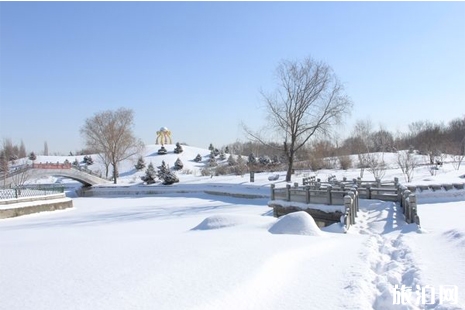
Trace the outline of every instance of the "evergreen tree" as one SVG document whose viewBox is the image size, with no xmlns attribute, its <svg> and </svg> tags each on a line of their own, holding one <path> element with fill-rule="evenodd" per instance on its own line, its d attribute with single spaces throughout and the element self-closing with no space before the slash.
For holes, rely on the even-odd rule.
<svg viewBox="0 0 465 310">
<path fill-rule="evenodd" d="M 265 166 L 269 165 L 271 163 L 271 159 L 267 155 L 263 155 L 259 157 L 259 161 L 260 165 Z"/>
<path fill-rule="evenodd" d="M 165 185 L 171 185 L 171 184 L 179 182 L 179 180 L 175 173 L 171 171 L 168 171 L 163 177 L 164 182 L 162 183 Z"/>
<path fill-rule="evenodd" d="M 196 162 L 201 162 L 202 160 L 202 156 L 199 154 L 198 153 L 194 160 Z"/>
<path fill-rule="evenodd" d="M 208 150 L 213 151 L 215 149 L 211 143 L 210 144 Z"/>
<path fill-rule="evenodd" d="M 28 160 L 35 161 L 37 159 L 36 154 L 33 152 L 30 153 L 28 158 L 30 159 Z"/>
<path fill-rule="evenodd" d="M 73 163 L 72 165 L 75 167 L 79 167 L 79 162 L 77 158 L 76 158 Z"/>
<path fill-rule="evenodd" d="M 157 174 L 158 178 L 162 179 L 164 178 L 163 176 L 170 171 L 168 166 L 163 159 L 161 166 L 158 167 L 158 169 Z"/>
<path fill-rule="evenodd" d="M 252 153 L 251 153 L 248 158 L 248 164 L 254 166 L 252 165 L 256 165 L 257 164 L 257 160 L 254 154 Z"/>
<path fill-rule="evenodd" d="M 229 148 L 229 146 L 226 146 L 225 149 L 224 153 L 225 152 L 227 154 L 229 154 L 230 153 Z"/>
<path fill-rule="evenodd" d="M 157 175 L 159 179 L 163 180 L 163 184 L 165 185 L 169 185 L 174 183 L 179 182 L 179 180 L 174 172 L 171 171 L 164 161 L 162 161 L 162 165 L 159 168 Z"/>
<path fill-rule="evenodd" d="M 176 143 L 176 149 L 175 147 L 174 153 L 178 154 L 183 152 L 183 149 L 179 142 Z"/>
<path fill-rule="evenodd" d="M 177 158 L 176 162 L 175 160 L 174 169 L 177 170 L 181 170 L 183 168 L 183 164 L 181 160 L 179 159 L 181 158 Z"/>
<path fill-rule="evenodd" d="M 93 160 L 91 156 L 90 155 L 86 155 L 85 157 L 84 155 L 83 162 L 88 165 L 92 165 L 93 164 Z"/>
<path fill-rule="evenodd" d="M 207 166 L 210 167 L 216 167 L 218 164 L 215 157 L 213 150 L 210 154 L 210 157 L 207 163 Z"/>
<path fill-rule="evenodd" d="M 144 159 L 142 156 L 139 156 L 138 160 L 135 166 L 135 169 L 138 171 L 144 169 L 146 166 Z"/>
<path fill-rule="evenodd" d="M 150 162 L 146 170 L 145 174 L 146 175 L 141 177 L 142 181 L 143 181 L 147 184 L 152 184 L 156 182 L 157 173 L 156 172 L 152 163 L 153 162 Z"/>
<path fill-rule="evenodd" d="M 159 156 L 160 155 L 163 155 L 167 154 L 167 150 L 166 149 L 163 145 L 158 151 Z"/>
</svg>

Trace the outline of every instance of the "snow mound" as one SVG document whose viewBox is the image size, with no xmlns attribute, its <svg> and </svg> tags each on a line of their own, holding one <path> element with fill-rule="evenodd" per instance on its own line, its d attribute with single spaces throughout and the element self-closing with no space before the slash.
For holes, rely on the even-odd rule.
<svg viewBox="0 0 465 310">
<path fill-rule="evenodd" d="M 270 233 L 275 234 L 285 234 L 306 235 L 310 235 L 315 236 L 322 235 L 322 233 L 311 215 L 303 211 L 300 211 L 288 214 L 280 218 L 269 230 Z"/>
<path fill-rule="evenodd" d="M 347 233 L 347 229 L 340 223 L 335 223 L 328 226 L 321 228 L 322 231 L 333 233 Z"/>
<path fill-rule="evenodd" d="M 260 216 L 248 216 L 228 214 L 221 215 L 215 215 L 205 218 L 200 224 L 190 230 L 208 230 L 217 229 L 235 226 L 247 224 L 255 224 L 259 225 L 262 220 Z M 263 219 L 264 223 L 268 222 L 267 219 Z"/>
</svg>

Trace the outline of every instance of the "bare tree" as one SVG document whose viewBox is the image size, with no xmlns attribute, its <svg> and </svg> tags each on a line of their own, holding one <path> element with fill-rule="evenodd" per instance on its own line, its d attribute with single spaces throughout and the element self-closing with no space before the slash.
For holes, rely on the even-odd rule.
<svg viewBox="0 0 465 310">
<path fill-rule="evenodd" d="M 414 169 L 418 166 L 418 164 L 416 158 L 414 157 L 414 153 L 412 153 L 408 151 L 398 151 L 397 154 L 397 162 L 407 182 L 410 182 L 413 178 Z"/>
<path fill-rule="evenodd" d="M 370 167 L 370 159 L 371 161 L 371 166 L 373 166 L 373 158 L 370 158 L 370 151 L 372 148 L 372 142 L 371 138 L 372 132 L 372 124 L 370 120 L 358 120 L 355 124 L 352 136 L 357 139 L 355 141 L 357 142 L 354 146 L 356 152 L 358 157 L 359 162 L 358 166 L 360 169 L 360 178 L 363 178 L 364 170 Z"/>
<path fill-rule="evenodd" d="M 22 139 L 20 144 L 18 157 L 21 158 L 26 158 L 27 156 L 25 145 Z"/>
<path fill-rule="evenodd" d="M 282 140 L 282 146 L 288 164 L 286 178 L 287 182 L 291 181 L 294 159 L 298 151 L 316 134 L 322 134 L 329 133 L 332 126 L 341 122 L 343 115 L 349 112 L 353 102 L 343 93 L 343 87 L 330 67 L 324 63 L 315 61 L 308 57 L 302 62 L 284 61 L 277 67 L 278 87 L 274 94 L 263 94 L 269 122 L 271 126 Z M 246 133 L 254 139 L 264 144 L 268 144 L 259 133 L 254 133 L 244 126 Z"/>
<path fill-rule="evenodd" d="M 86 119 L 84 126 L 81 129 L 81 133 L 85 140 L 86 146 L 91 149 L 96 150 L 104 161 L 110 163 L 113 169 L 113 179 L 115 184 L 117 183 L 118 171 L 118 164 L 122 161 L 130 157 L 139 153 L 143 147 L 143 143 L 135 137 L 132 131 L 133 123 L 133 111 L 129 109 L 121 108 L 115 111 L 108 110 L 103 112 L 97 113 L 91 118 Z"/>
</svg>

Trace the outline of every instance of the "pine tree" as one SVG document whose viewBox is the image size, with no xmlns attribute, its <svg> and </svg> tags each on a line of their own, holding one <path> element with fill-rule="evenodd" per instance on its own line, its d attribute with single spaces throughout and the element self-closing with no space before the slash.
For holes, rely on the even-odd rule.
<svg viewBox="0 0 465 310">
<path fill-rule="evenodd" d="M 37 159 L 36 154 L 33 152 L 31 152 L 28 157 L 30 159 L 28 160 L 35 161 Z"/>
<path fill-rule="evenodd" d="M 142 156 L 139 156 L 138 160 L 135 166 L 135 169 L 138 171 L 144 169 L 146 166 L 144 159 Z"/>
<path fill-rule="evenodd" d="M 146 170 L 145 175 L 140 178 L 147 184 L 152 184 L 156 182 L 157 172 L 156 172 L 152 163 L 153 162 L 150 162 Z"/>
<path fill-rule="evenodd" d="M 159 168 L 158 166 L 159 169 L 157 173 L 158 178 L 162 179 L 164 185 L 169 185 L 174 183 L 179 182 L 179 180 L 174 172 L 171 171 L 164 161 L 162 161 L 162 164 Z"/>
<path fill-rule="evenodd" d="M 214 167 L 218 166 L 218 164 L 215 157 L 213 150 L 210 154 L 210 157 L 207 163 L 207 166 L 210 167 Z"/>
<path fill-rule="evenodd" d="M 174 169 L 177 170 L 181 170 L 183 168 L 183 164 L 181 160 L 179 159 L 181 158 L 177 158 L 176 162 L 175 160 Z"/>
<path fill-rule="evenodd" d="M 226 145 L 224 153 L 225 152 L 227 154 L 229 154 L 230 153 L 228 145 L 227 147 Z"/>
<path fill-rule="evenodd" d="M 211 142 L 208 149 L 208 150 L 213 151 L 215 149 L 213 145 L 212 144 Z"/>
<path fill-rule="evenodd" d="M 179 180 L 175 173 L 171 171 L 168 171 L 163 177 L 164 182 L 162 183 L 165 185 L 171 185 L 171 184 L 179 182 Z"/>
<path fill-rule="evenodd" d="M 248 158 L 248 164 L 252 166 L 257 164 L 257 161 L 255 155 L 252 153 L 251 153 Z"/>
<path fill-rule="evenodd" d="M 92 165 L 94 163 L 92 158 L 89 154 L 87 161 L 87 165 Z"/>
<path fill-rule="evenodd" d="M 169 172 L 169 168 L 163 159 L 161 166 L 158 167 L 158 169 L 157 174 L 158 178 L 163 179 L 163 176 L 167 173 Z"/>
<path fill-rule="evenodd" d="M 86 155 L 85 157 L 84 155 L 83 162 L 87 165 L 91 165 L 93 164 L 93 160 L 91 156 L 90 155 Z"/>
<path fill-rule="evenodd" d="M 179 142 L 176 143 L 176 149 L 175 147 L 174 153 L 178 154 L 183 152 L 183 149 Z"/>
<path fill-rule="evenodd" d="M 196 162 L 201 162 L 202 160 L 202 156 L 199 154 L 198 153 L 194 160 Z"/>
</svg>

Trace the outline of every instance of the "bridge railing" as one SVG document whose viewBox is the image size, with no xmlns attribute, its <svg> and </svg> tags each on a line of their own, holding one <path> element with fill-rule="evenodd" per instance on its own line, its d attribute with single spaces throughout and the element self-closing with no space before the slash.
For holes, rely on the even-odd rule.
<svg viewBox="0 0 465 310">
<path fill-rule="evenodd" d="M 55 163 L 50 163 L 46 162 L 48 163 L 33 163 L 31 166 L 31 168 L 36 169 L 70 169 L 72 168 L 72 164 L 68 162 L 60 163 L 59 162 Z"/>
<path fill-rule="evenodd" d="M 26 197 L 30 197 L 50 195 L 64 193 L 64 186 L 54 186 L 52 187 L 48 186 L 44 187 L 38 186 L 33 187 L 27 186 L 29 187 L 22 187 L 8 188 L 0 189 L 0 200 L 14 199 Z"/>
</svg>

